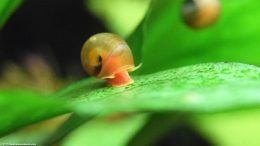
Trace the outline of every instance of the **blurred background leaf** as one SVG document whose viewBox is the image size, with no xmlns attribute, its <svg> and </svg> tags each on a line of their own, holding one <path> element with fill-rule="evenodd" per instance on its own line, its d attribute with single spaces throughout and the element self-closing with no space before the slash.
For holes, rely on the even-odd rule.
<svg viewBox="0 0 260 146">
<path fill-rule="evenodd" d="M 185 0 L 153 0 L 149 11 L 142 22 L 136 30 L 136 32 L 129 38 L 140 38 L 140 35 L 143 35 L 143 40 L 142 44 L 135 44 L 141 42 L 131 41 L 129 42 L 138 61 L 142 53 L 142 60 L 143 66 L 139 70 L 142 74 L 154 72 L 169 68 L 188 65 L 192 64 L 209 62 L 230 61 L 241 62 L 251 64 L 259 65 L 260 61 L 259 57 L 260 51 L 258 38 L 260 38 L 260 22 L 258 18 L 260 17 L 260 12 L 258 8 L 259 1 L 255 0 L 242 0 L 237 3 L 229 0 L 221 0 L 221 8 L 219 20 L 212 26 L 200 29 L 193 29 L 187 26 L 182 19 L 181 15 L 182 15 L 181 11 L 184 1 Z"/>
<path fill-rule="evenodd" d="M 108 0 L 85 0 L 87 8 L 100 19 L 101 19 L 106 26 L 111 32 L 116 33 L 124 37 L 126 37 L 130 34 L 131 34 L 143 18 L 148 8 L 149 4 L 151 0 L 116 0 L 112 1 Z"/>
<path fill-rule="evenodd" d="M 27 144 L 34 143 L 38 144 L 41 142 L 45 139 L 48 138 L 51 133 L 53 133 L 62 122 L 67 119 L 68 115 L 67 114 L 62 116 L 61 116 L 47 120 L 43 120 L 43 121 L 37 123 L 31 124 L 28 126 L 26 126 L 10 133 L 1 137 L 0 139 L 0 143 L 29 143 Z"/>
<path fill-rule="evenodd" d="M 14 89 L 3 89 L 1 90 L 0 91 L 0 116 L 1 114 L 0 123 L 0 135 L 2 136 L 7 133 L 9 133 L 17 129 L 27 125 L 47 119 L 56 116 L 63 114 L 69 111 L 69 110 L 64 103 L 64 102 L 52 99 L 45 97 L 39 93 L 28 90 Z"/>
<path fill-rule="evenodd" d="M 0 29 L 2 28 L 5 23 L 12 14 L 13 13 L 14 13 L 17 8 L 22 2 L 22 0 L 1 0 L 0 3 Z"/>
<path fill-rule="evenodd" d="M 220 113 L 212 114 L 206 114 L 198 115 L 194 118 L 193 119 L 194 123 L 192 124 L 196 125 L 197 129 L 199 129 L 203 135 L 213 143 L 218 146 L 242 146 L 246 145 L 255 146 L 259 146 L 260 142 L 258 137 L 260 133 L 260 128 L 259 121 L 260 123 L 260 118 L 259 113 L 260 115 L 259 107 L 258 109 L 248 110 L 236 111 Z"/>
<path fill-rule="evenodd" d="M 85 144 L 83 145 L 99 146 L 103 146 L 107 145 L 114 146 L 125 146 L 137 132 L 141 128 L 143 127 L 147 120 L 147 116 L 144 114 L 137 114 L 121 115 L 121 117 L 119 113 L 119 115 L 110 116 L 101 118 L 96 118 L 96 119 L 82 125 L 81 127 L 74 131 L 69 134 L 66 139 L 62 143 L 62 145 L 67 146 L 75 146 Z"/>
</svg>

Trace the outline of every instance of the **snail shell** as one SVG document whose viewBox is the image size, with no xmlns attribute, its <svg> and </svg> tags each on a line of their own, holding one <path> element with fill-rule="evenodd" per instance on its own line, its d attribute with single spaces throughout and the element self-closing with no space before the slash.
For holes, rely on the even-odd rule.
<svg viewBox="0 0 260 146">
<path fill-rule="evenodd" d="M 113 86 L 120 86 L 129 84 L 134 81 L 129 77 L 128 72 L 135 70 L 133 56 L 129 47 L 125 41 L 117 35 L 110 33 L 99 33 L 90 37 L 84 44 L 81 51 L 81 60 L 83 67 L 88 74 L 94 76 L 98 78 L 105 79 L 107 80 L 107 84 Z"/>
<path fill-rule="evenodd" d="M 185 0 L 182 6 L 182 17 L 185 23 L 189 26 L 193 28 L 204 28 L 209 26 L 213 24 L 217 21 L 220 14 L 220 0 Z"/>
</svg>

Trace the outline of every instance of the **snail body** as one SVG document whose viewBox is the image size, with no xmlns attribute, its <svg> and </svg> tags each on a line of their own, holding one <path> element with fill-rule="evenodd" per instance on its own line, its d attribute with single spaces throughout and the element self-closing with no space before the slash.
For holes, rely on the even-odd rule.
<svg viewBox="0 0 260 146">
<path fill-rule="evenodd" d="M 136 69 L 134 62 L 132 53 L 129 47 L 125 41 L 117 35 L 110 33 L 99 33 L 90 37 L 84 44 L 81 51 L 81 59 L 82 65 L 85 70 L 89 75 L 106 80 L 107 85 L 112 86 L 122 86 L 127 85 L 133 83 L 133 79 L 129 76 L 128 72 L 132 71 Z"/>
</svg>

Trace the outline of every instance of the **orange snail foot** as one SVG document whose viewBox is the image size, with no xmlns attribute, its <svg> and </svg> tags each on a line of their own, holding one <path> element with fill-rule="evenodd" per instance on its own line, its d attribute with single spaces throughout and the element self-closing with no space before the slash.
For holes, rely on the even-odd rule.
<svg viewBox="0 0 260 146">
<path fill-rule="evenodd" d="M 112 86 L 116 87 L 121 86 L 125 86 L 133 83 L 134 81 L 129 75 L 127 71 L 122 71 L 120 72 L 115 74 L 114 77 L 115 78 L 110 78 L 106 79 L 106 82 L 108 86 Z"/>
</svg>

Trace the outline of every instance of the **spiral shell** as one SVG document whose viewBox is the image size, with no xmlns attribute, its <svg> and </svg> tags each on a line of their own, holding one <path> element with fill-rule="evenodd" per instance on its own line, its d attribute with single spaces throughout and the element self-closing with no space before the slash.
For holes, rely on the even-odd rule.
<svg viewBox="0 0 260 146">
<path fill-rule="evenodd" d="M 182 6 L 182 17 L 185 23 L 189 26 L 193 28 L 204 28 L 209 26 L 213 24 L 217 21 L 220 14 L 220 1 L 218 0 L 185 0 L 185 1 Z"/>
<path fill-rule="evenodd" d="M 128 72 L 133 71 L 135 68 L 134 63 L 133 56 L 129 47 L 125 41 L 123 39 L 116 35 L 111 33 L 99 33 L 90 37 L 84 44 L 82 48 L 81 55 L 81 60 L 83 67 L 88 74 L 103 79 L 107 79 L 108 82 L 114 81 L 119 82 L 124 82 L 119 84 L 128 84 L 133 81 L 128 75 Z M 120 81 L 121 79 L 116 79 L 120 76 L 122 78 L 122 72 L 124 74 L 123 76 L 128 76 L 129 78 L 127 81 Z M 128 77 L 123 77 L 123 79 L 123 80 L 127 78 Z M 113 84 L 112 82 L 112 86 L 118 86 Z M 124 83 L 126 82 L 130 82 L 128 83 Z"/>
</svg>

